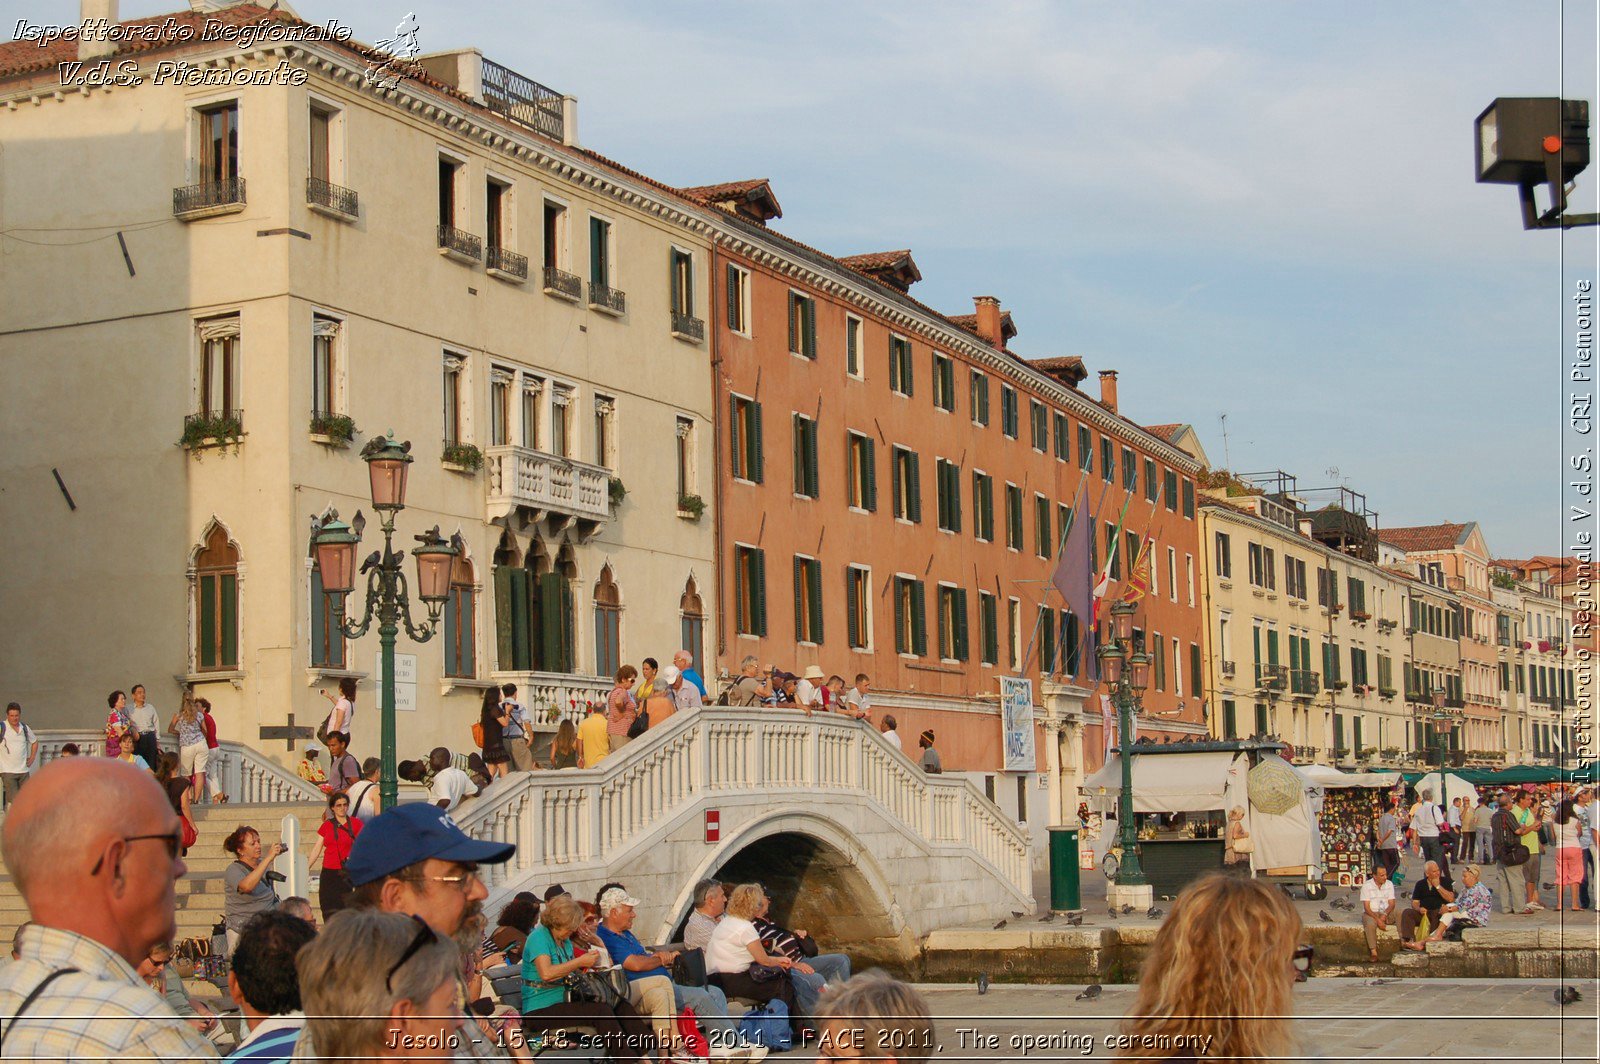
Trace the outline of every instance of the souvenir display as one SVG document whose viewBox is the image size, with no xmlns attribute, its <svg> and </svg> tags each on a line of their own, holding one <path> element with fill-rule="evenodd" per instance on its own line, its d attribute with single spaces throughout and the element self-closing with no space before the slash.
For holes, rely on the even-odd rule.
<svg viewBox="0 0 1600 1064">
<path fill-rule="evenodd" d="M 1372 836 L 1387 790 L 1355 787 L 1341 787 L 1327 789 L 1319 818 L 1325 879 L 1335 880 L 1341 885 L 1358 885 L 1364 881 L 1371 862 Z"/>
</svg>

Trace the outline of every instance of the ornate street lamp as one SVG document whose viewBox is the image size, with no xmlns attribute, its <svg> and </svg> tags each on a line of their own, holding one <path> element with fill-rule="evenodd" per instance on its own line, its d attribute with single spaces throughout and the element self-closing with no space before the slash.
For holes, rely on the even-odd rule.
<svg viewBox="0 0 1600 1064">
<path fill-rule="evenodd" d="M 369 466 L 372 504 L 381 516 L 384 543 L 382 551 L 374 551 L 359 568 L 368 575 L 364 614 L 358 622 L 346 618 L 346 598 L 354 589 L 356 575 L 355 554 L 366 521 L 358 511 L 353 528 L 339 521 L 336 511 L 312 523 L 317 566 L 324 594 L 334 598 L 334 624 L 346 639 L 355 640 L 366 634 L 374 618 L 378 620 L 383 674 L 380 699 L 381 735 L 381 807 L 393 809 L 399 795 L 396 769 L 395 646 L 401 622 L 414 643 L 426 643 L 436 634 L 444 603 L 448 598 L 452 567 L 459 550 L 444 540 L 437 526 L 414 538 L 421 544 L 412 551 L 416 566 L 418 596 L 427 609 L 426 622 L 412 623 L 403 552 L 393 550 L 394 518 L 405 505 L 410 442 L 398 443 L 391 436 L 371 439 L 360 454 Z"/>
<path fill-rule="evenodd" d="M 1150 656 L 1142 650 L 1134 651 L 1132 647 L 1132 621 L 1137 608 L 1133 603 L 1117 602 L 1110 607 L 1112 638 L 1098 649 L 1102 676 L 1110 689 L 1110 695 L 1118 715 L 1118 745 L 1122 778 L 1118 812 L 1121 857 L 1117 881 L 1118 885 L 1141 886 L 1147 883 L 1138 858 L 1132 780 L 1132 723 L 1148 683 Z"/>
<path fill-rule="evenodd" d="M 1433 692 L 1432 697 L 1434 711 L 1431 717 L 1433 736 L 1437 750 L 1437 762 L 1441 778 L 1441 791 L 1445 767 L 1446 737 L 1458 724 L 1457 718 L 1445 710 L 1445 692 L 1441 690 Z"/>
</svg>

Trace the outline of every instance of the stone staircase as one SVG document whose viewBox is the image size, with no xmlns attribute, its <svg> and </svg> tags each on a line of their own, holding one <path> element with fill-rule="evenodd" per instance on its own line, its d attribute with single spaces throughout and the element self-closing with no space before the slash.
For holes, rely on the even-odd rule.
<svg viewBox="0 0 1600 1064">
<path fill-rule="evenodd" d="M 308 801 L 250 804 L 199 805 L 192 810 L 199 836 L 185 860 L 189 871 L 176 885 L 177 939 L 208 935 L 223 913 L 224 896 L 223 872 L 233 859 L 222 847 L 223 840 L 242 823 L 258 829 L 267 844 L 279 837 L 283 816 L 293 814 L 301 824 L 301 853 L 309 855 L 325 807 L 318 802 Z M 16 928 L 28 918 L 27 908 L 9 874 L 0 875 L 0 945 L 9 953 L 9 945 Z M 315 906 L 317 900 L 314 888 L 310 897 Z"/>
</svg>

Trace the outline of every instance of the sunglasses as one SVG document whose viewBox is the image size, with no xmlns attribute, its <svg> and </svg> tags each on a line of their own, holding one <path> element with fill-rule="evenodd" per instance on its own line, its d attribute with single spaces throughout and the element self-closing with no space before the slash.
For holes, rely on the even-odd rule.
<svg viewBox="0 0 1600 1064">
<path fill-rule="evenodd" d="M 139 841 L 160 839 L 166 842 L 169 860 L 176 860 L 182 849 L 181 829 L 172 833 L 160 834 L 150 834 L 121 837 L 120 842 L 129 843 Z M 91 876 L 98 875 L 104 865 L 105 857 L 103 853 L 91 870 Z"/>
<path fill-rule="evenodd" d="M 407 948 L 386 974 L 385 986 L 388 993 L 393 993 L 392 981 L 397 972 L 423 948 L 437 941 L 437 935 L 427 923 L 415 914 L 410 917 L 418 929 L 415 936 Z"/>
<path fill-rule="evenodd" d="M 1314 957 L 1314 947 L 1307 944 L 1298 946 L 1292 956 L 1292 964 L 1296 971 L 1307 972 L 1311 969 Z"/>
</svg>

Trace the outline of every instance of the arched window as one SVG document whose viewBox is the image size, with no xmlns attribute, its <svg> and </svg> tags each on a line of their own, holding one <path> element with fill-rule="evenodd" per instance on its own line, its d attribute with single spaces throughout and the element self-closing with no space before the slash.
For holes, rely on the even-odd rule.
<svg viewBox="0 0 1600 1064">
<path fill-rule="evenodd" d="M 605 565 L 595 586 L 594 596 L 596 645 L 596 673 L 602 676 L 614 676 L 621 666 L 620 636 L 621 598 L 610 566 Z"/>
<path fill-rule="evenodd" d="M 457 555 L 452 564 L 450 593 L 444 609 L 443 624 L 446 676 L 468 678 L 475 676 L 476 667 L 475 650 L 475 572 L 471 561 L 463 555 Z"/>
<path fill-rule="evenodd" d="M 192 581 L 194 592 L 194 667 L 198 672 L 238 670 L 239 665 L 238 569 L 240 558 L 236 545 L 230 542 L 226 530 L 214 522 L 210 531 L 194 558 Z"/>
<path fill-rule="evenodd" d="M 705 672 L 702 654 L 704 638 L 705 617 L 703 604 L 698 592 L 695 578 L 691 575 L 688 579 L 680 601 L 681 633 L 682 648 L 691 654 L 694 669 L 703 676 Z"/>
</svg>

